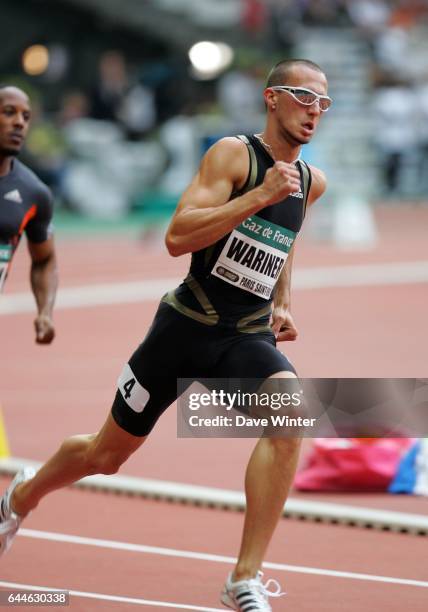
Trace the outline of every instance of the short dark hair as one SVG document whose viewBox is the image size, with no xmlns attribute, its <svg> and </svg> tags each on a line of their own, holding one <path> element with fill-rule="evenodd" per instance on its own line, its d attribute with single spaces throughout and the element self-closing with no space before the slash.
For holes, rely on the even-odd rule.
<svg viewBox="0 0 428 612">
<path fill-rule="evenodd" d="M 270 72 L 267 79 L 266 87 L 270 87 L 278 85 L 281 85 L 286 82 L 293 67 L 297 65 L 301 65 L 306 66 L 323 74 L 324 72 L 319 65 L 310 60 L 302 59 L 288 59 L 286 60 L 282 60 L 275 65 Z"/>
</svg>

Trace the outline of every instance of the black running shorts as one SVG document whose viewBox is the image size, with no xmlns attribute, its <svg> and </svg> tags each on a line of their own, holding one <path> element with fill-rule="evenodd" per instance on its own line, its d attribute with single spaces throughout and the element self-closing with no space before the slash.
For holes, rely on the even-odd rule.
<svg viewBox="0 0 428 612">
<path fill-rule="evenodd" d="M 112 409 L 112 414 L 115 421 L 122 429 L 135 436 L 145 436 L 150 432 L 161 415 L 177 398 L 177 378 L 195 379 L 202 378 L 251 378 L 264 379 L 278 372 L 285 371 L 295 372 L 294 368 L 285 356 L 277 349 L 274 334 L 270 331 L 251 333 L 245 333 L 201 323 L 178 312 L 162 301 L 146 337 L 125 366 L 119 378 L 117 391 Z"/>
</svg>

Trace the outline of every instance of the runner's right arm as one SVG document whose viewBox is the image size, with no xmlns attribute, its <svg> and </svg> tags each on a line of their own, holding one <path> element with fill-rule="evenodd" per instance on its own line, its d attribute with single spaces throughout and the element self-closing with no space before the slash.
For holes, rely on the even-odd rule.
<svg viewBox="0 0 428 612">
<path fill-rule="evenodd" d="M 247 177 L 249 168 L 248 152 L 245 144 L 234 138 L 224 138 L 214 145 L 204 157 L 198 172 L 182 197 L 166 234 L 166 245 L 170 254 L 176 256 L 199 250 L 214 243 L 232 230 L 241 222 L 264 207 L 278 202 L 300 188 L 300 174 L 294 165 L 283 162 L 278 162 L 266 172 L 265 178 L 262 184 L 243 195 L 230 200 L 231 194 L 243 187 Z"/>
</svg>

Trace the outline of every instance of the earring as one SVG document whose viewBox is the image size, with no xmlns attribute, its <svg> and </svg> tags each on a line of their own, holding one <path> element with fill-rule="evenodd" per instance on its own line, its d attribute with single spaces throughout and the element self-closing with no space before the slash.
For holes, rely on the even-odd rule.
<svg viewBox="0 0 428 612">
<path fill-rule="evenodd" d="M 272 110 L 274 110 L 276 109 L 276 105 L 272 105 L 271 109 L 272 107 Z"/>
</svg>

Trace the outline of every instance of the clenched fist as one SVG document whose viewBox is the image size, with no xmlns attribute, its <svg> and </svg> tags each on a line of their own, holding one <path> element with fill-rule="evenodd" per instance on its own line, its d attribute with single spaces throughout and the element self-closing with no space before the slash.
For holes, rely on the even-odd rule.
<svg viewBox="0 0 428 612">
<path fill-rule="evenodd" d="M 288 341 L 295 341 L 298 335 L 298 332 L 293 319 L 288 309 L 281 307 L 275 307 L 272 312 L 272 316 L 271 327 L 277 341 L 277 342 Z"/>
<path fill-rule="evenodd" d="M 292 193 L 300 191 L 301 183 L 300 173 L 295 164 L 279 161 L 277 161 L 274 166 L 267 170 L 264 180 L 261 187 L 266 194 L 268 199 L 267 205 L 278 203 Z"/>
</svg>

